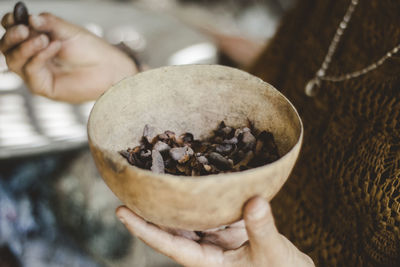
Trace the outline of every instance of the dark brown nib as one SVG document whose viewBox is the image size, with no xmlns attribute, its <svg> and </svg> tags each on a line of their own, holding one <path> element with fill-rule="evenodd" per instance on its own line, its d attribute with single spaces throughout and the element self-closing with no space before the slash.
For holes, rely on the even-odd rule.
<svg viewBox="0 0 400 267">
<path fill-rule="evenodd" d="M 14 6 L 14 10 L 13 12 L 15 24 L 20 24 L 29 25 L 29 16 L 28 11 L 26 6 L 23 2 L 19 2 Z"/>
<path fill-rule="evenodd" d="M 157 135 L 153 127 L 146 125 L 144 129 L 142 138 L 139 146 L 118 152 L 132 165 L 141 168 L 150 170 L 155 173 L 167 173 L 176 175 L 197 176 L 212 174 L 241 171 L 261 166 L 272 162 L 279 159 L 278 150 L 272 133 L 266 131 L 258 132 L 249 121 L 248 127 L 235 128 L 228 126 L 222 121 L 213 132 L 212 136 L 203 141 L 195 139 L 192 133 L 184 133 L 178 136 L 173 131 L 167 131 Z"/>
</svg>

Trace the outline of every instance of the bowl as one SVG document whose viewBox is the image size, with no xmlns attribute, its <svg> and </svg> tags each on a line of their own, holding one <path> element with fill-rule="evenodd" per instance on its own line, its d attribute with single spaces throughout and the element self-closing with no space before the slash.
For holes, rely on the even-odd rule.
<svg viewBox="0 0 400 267">
<path fill-rule="evenodd" d="M 96 102 L 91 112 L 88 123 L 89 145 L 97 167 L 106 184 L 124 204 L 144 219 L 158 225 L 173 228 L 199 231 L 229 224 L 241 219 L 243 206 L 248 199 L 258 194 L 269 201 L 279 191 L 291 172 L 299 153 L 303 136 L 303 129 L 301 120 L 293 105 L 278 91 L 274 87 L 258 78 L 238 69 L 216 65 L 185 65 L 164 67 L 143 72 L 123 80 L 111 87 Z M 177 133 L 192 132 L 197 139 L 207 138 L 222 120 L 229 126 L 242 127 L 247 125 L 249 119 L 257 129 L 271 131 L 274 135 L 281 158 L 275 162 L 256 168 L 240 172 L 217 174 L 199 177 L 177 176 L 166 174 L 158 174 L 130 165 L 118 152 L 138 145 L 146 124 L 154 126 L 159 134 L 169 129 Z"/>
</svg>

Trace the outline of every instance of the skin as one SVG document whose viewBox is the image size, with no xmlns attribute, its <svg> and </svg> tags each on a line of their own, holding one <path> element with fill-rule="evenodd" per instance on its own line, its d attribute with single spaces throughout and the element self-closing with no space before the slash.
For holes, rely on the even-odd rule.
<svg viewBox="0 0 400 267">
<path fill-rule="evenodd" d="M 5 56 L 9 69 L 21 76 L 33 93 L 45 96 L 52 99 L 70 102 L 81 102 L 95 99 L 113 84 L 118 81 L 137 72 L 136 66 L 128 56 L 106 42 L 82 28 L 65 21 L 48 13 L 44 13 L 38 16 L 29 16 L 29 27 L 22 25 L 15 25 L 13 15 L 9 13 L 2 18 L 2 26 L 7 30 L 0 42 L 0 50 Z"/>
<path fill-rule="evenodd" d="M 45 96 L 52 99 L 70 102 L 79 102 L 96 99 L 114 83 L 126 77 L 137 73 L 137 69 L 133 61 L 126 55 L 106 42 L 80 27 L 69 23 L 48 13 L 29 17 L 29 27 L 22 25 L 15 25 L 13 15 L 9 13 L 2 18 L 2 26 L 7 30 L 0 42 L 0 50 L 5 56 L 9 69 L 21 76 L 33 93 Z M 314 266 L 312 260 L 305 254 L 300 251 L 276 229 L 269 204 L 260 198 L 255 197 L 246 204 L 243 211 L 243 220 L 231 225 L 224 229 L 213 229 L 203 232 L 204 236 L 200 239 L 194 232 L 158 227 L 145 221 L 127 208 L 122 206 L 117 209 L 116 213 L 119 219 L 123 222 L 130 232 L 158 251 L 170 257 L 184 266 L 210 267 L 217 266 L 271 266 L 294 266 L 298 267 L 309 266 Z"/>
<path fill-rule="evenodd" d="M 289 240 L 279 233 L 275 225 L 270 206 L 266 201 L 259 197 L 255 197 L 248 202 L 244 208 L 244 221 L 239 222 L 223 230 L 207 232 L 205 237 L 199 240 L 194 240 L 185 235 L 185 237 L 176 232 L 172 233 L 161 229 L 154 225 L 145 221 L 130 210 L 123 206 L 119 207 L 116 212 L 117 216 L 132 234 L 136 236 L 154 249 L 171 258 L 180 264 L 185 266 L 202 267 L 218 267 L 222 266 L 239 267 L 264 266 L 273 267 L 291 266 L 298 267 L 314 266 L 313 262 L 310 257 L 298 250 Z"/>
</svg>

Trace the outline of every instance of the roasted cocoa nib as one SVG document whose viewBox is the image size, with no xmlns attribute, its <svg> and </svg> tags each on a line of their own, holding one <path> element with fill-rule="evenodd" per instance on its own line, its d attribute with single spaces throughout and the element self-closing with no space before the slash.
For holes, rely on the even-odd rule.
<svg viewBox="0 0 400 267">
<path fill-rule="evenodd" d="M 278 150 L 272 133 L 255 129 L 251 123 L 245 127 L 236 128 L 228 126 L 222 121 L 214 131 L 210 137 L 205 140 L 199 140 L 195 139 L 192 133 L 184 133 L 180 135 L 168 130 L 160 134 L 156 134 L 154 128 L 148 125 L 145 126 L 139 146 L 125 150 L 119 152 L 130 164 L 140 168 L 147 169 L 157 173 L 165 173 L 177 175 L 196 176 L 241 171 L 261 166 L 276 161 L 279 157 Z"/>
</svg>

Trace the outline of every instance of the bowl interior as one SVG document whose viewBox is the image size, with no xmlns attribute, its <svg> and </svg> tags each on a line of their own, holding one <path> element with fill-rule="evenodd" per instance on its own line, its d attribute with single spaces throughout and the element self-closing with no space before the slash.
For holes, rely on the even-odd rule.
<svg viewBox="0 0 400 267">
<path fill-rule="evenodd" d="M 270 85 L 245 72 L 232 68 L 216 65 L 186 65 L 184 66 L 171 66 L 147 71 L 128 78 L 120 82 L 105 93 L 96 103 L 91 113 L 88 129 L 91 142 L 102 150 L 117 154 L 117 152 L 138 145 L 146 124 L 154 126 L 159 134 L 168 129 L 177 133 L 192 132 L 196 138 L 203 138 L 209 136 L 211 132 L 223 120 L 228 125 L 237 127 L 246 125 L 249 119 L 258 130 L 270 130 L 274 135 L 281 156 L 287 153 L 299 140 L 301 133 L 301 122 L 296 111 L 287 99 Z"/>
</svg>

